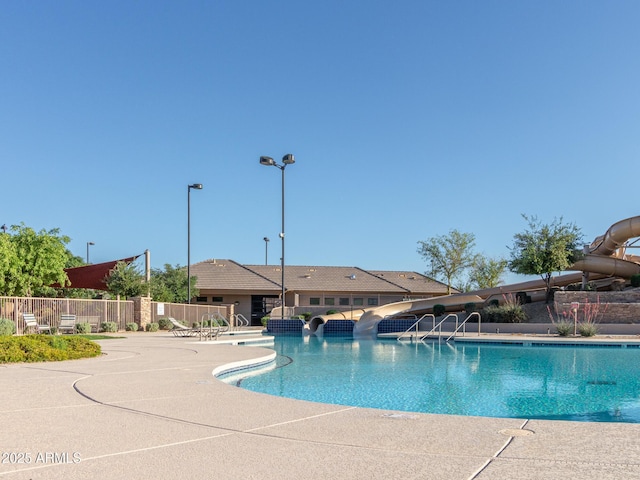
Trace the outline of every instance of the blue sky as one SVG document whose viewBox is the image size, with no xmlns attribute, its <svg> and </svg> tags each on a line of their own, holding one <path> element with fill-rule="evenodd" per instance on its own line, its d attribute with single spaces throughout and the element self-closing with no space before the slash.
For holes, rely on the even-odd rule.
<svg viewBox="0 0 640 480">
<path fill-rule="evenodd" d="M 632 1 L 343 1 L 302 2 L 298 1 L 22 1 L 6 0 L 0 7 L 0 161 L 3 179 L 0 224 L 23 223 L 38 230 L 56 228 L 73 239 L 68 248 L 84 258 L 88 241 L 92 241 L 91 262 L 107 261 L 151 250 L 152 266 L 187 264 L 187 184 L 203 183 L 204 189 L 191 192 L 191 262 L 223 257 L 249 264 L 264 263 L 265 236 L 269 237 L 269 263 L 280 263 L 280 171 L 259 165 L 259 156 L 295 153 L 296 163 L 286 169 L 286 260 L 288 264 L 355 266 L 372 269 L 402 269 L 422 272 L 428 267 L 417 253 L 417 242 L 455 229 L 475 234 L 477 253 L 508 257 L 514 234 L 526 229 L 521 214 L 536 215 L 545 222 L 561 217 L 580 226 L 588 243 L 617 221 L 637 214 L 640 107 L 640 2 Z"/>
</svg>

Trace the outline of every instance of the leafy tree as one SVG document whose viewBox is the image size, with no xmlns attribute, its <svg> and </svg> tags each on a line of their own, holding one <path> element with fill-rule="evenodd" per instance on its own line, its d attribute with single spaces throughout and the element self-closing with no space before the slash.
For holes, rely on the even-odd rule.
<svg viewBox="0 0 640 480">
<path fill-rule="evenodd" d="M 69 237 L 60 235 L 58 229 L 36 231 L 22 224 L 11 226 L 11 235 L 4 233 L 0 235 L 0 252 L 2 256 L 0 263 L 0 290 L 4 295 L 17 296 L 31 296 L 40 288 L 57 282 L 62 285 L 68 284 L 68 280 L 64 269 L 67 258 L 66 244 L 70 241 Z"/>
<path fill-rule="evenodd" d="M 472 252 L 475 245 L 475 236 L 470 233 L 462 233 L 455 229 L 450 231 L 448 235 L 438 236 L 430 238 L 425 241 L 418 241 L 419 247 L 418 252 L 430 266 L 430 270 L 426 274 L 437 279 L 440 278 L 444 280 L 447 285 L 448 294 L 451 293 L 453 280 L 459 280 L 466 271 L 473 266 L 476 260 L 476 255 Z"/>
<path fill-rule="evenodd" d="M 12 295 L 15 290 L 19 272 L 19 260 L 17 257 L 14 243 L 11 240 L 11 236 L 7 233 L 0 233 L 0 292 L 5 295 Z"/>
<path fill-rule="evenodd" d="M 508 260 L 501 258 L 487 258 L 481 255 L 477 255 L 475 258 L 475 262 L 471 268 L 469 276 L 471 287 L 471 289 L 484 289 L 498 287 L 502 282 L 502 276 L 507 268 L 508 266 Z"/>
<path fill-rule="evenodd" d="M 188 294 L 187 273 L 186 268 L 179 265 L 172 266 L 169 264 L 165 264 L 163 269 L 151 269 L 151 285 L 150 287 L 151 295 L 155 301 L 174 303 L 183 303 L 187 298 Z M 191 294 L 196 297 L 199 293 L 195 286 L 197 277 L 191 276 Z"/>
<path fill-rule="evenodd" d="M 115 295 L 119 295 L 127 298 L 139 296 L 146 294 L 147 288 L 144 275 L 139 270 L 137 266 L 133 263 L 129 264 L 125 262 L 119 261 L 109 275 L 106 279 L 106 284 L 109 292 Z"/>
<path fill-rule="evenodd" d="M 548 224 L 541 223 L 536 216 L 521 215 L 528 223 L 528 228 L 525 232 L 514 235 L 514 243 L 511 252 L 511 258 L 509 265 L 511 272 L 528 275 L 540 275 L 545 282 L 546 288 L 546 301 L 549 302 L 551 298 L 551 280 L 553 272 L 559 272 L 567 269 L 580 257 L 581 253 L 577 248 L 582 239 L 582 234 L 578 227 L 572 223 L 564 224 L 561 217 Z"/>
</svg>

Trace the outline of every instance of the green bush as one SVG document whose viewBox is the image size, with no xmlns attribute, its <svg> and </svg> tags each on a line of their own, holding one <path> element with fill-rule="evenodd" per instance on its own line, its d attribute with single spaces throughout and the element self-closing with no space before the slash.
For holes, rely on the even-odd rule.
<svg viewBox="0 0 640 480">
<path fill-rule="evenodd" d="M 631 286 L 635 288 L 640 287 L 640 274 L 635 274 L 631 276 L 630 281 Z"/>
<path fill-rule="evenodd" d="M 312 315 L 312 313 L 310 312 L 304 312 L 299 315 L 301 316 L 303 320 L 308 321 L 309 321 Z"/>
<path fill-rule="evenodd" d="M 335 309 L 330 309 L 328 310 L 327 310 L 325 314 L 327 315 L 331 315 L 334 314 L 339 313 L 339 311 Z"/>
<path fill-rule="evenodd" d="M 504 305 L 495 306 L 491 305 L 485 308 L 482 313 L 483 322 L 510 323 L 522 323 L 526 321 L 526 314 L 521 305 L 515 304 L 506 304 Z"/>
<path fill-rule="evenodd" d="M 564 337 L 569 336 L 573 331 L 574 326 L 573 323 L 569 322 L 562 321 L 560 322 L 555 324 L 557 334 Z"/>
<path fill-rule="evenodd" d="M 112 322 L 108 321 L 110 322 L 102 322 L 101 327 L 102 331 L 110 333 L 116 333 L 118 330 L 118 326 L 116 322 Z"/>
<path fill-rule="evenodd" d="M 438 317 L 444 314 L 446 310 L 446 308 L 444 305 L 440 304 L 435 304 L 433 307 L 433 314 L 437 317 Z"/>
<path fill-rule="evenodd" d="M 476 311 L 477 311 L 476 305 L 477 304 L 473 302 L 469 302 L 464 305 L 464 309 L 467 314 L 470 314 Z"/>
<path fill-rule="evenodd" d="M 158 323 L 160 331 L 161 330 L 171 330 L 173 327 L 173 325 L 169 319 L 165 317 L 163 317 L 158 319 Z"/>
<path fill-rule="evenodd" d="M 596 324 L 591 322 L 587 322 L 583 323 L 580 323 L 577 328 L 579 334 L 584 337 L 591 337 L 597 335 L 598 331 Z"/>
<path fill-rule="evenodd" d="M 267 326 L 267 324 L 270 318 L 269 316 L 264 316 L 261 318 L 261 322 L 262 326 L 266 328 Z"/>
<path fill-rule="evenodd" d="M 94 357 L 102 353 L 99 345 L 85 338 L 73 336 L 57 336 L 33 334 L 21 336 L 8 336 L 0 337 L 0 363 L 55 361 L 83 358 Z"/>
<path fill-rule="evenodd" d="M 92 329 L 91 324 L 87 323 L 77 323 L 75 327 L 76 327 L 76 332 L 80 334 L 90 334 Z"/>
<path fill-rule="evenodd" d="M 138 327 L 139 328 L 137 323 L 131 322 L 132 323 L 127 323 L 125 326 L 125 330 L 134 332 L 138 331 Z"/>
<path fill-rule="evenodd" d="M 157 332 L 159 329 L 159 324 L 155 322 L 154 322 L 147 324 L 145 328 L 147 332 Z"/>
<path fill-rule="evenodd" d="M 5 335 L 13 335 L 16 333 L 16 329 L 15 325 L 13 321 L 5 318 L 0 318 L 0 336 Z"/>
</svg>

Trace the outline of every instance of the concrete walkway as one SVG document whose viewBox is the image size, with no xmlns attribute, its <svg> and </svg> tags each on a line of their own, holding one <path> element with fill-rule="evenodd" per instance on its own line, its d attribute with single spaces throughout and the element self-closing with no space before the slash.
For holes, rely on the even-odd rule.
<svg viewBox="0 0 640 480">
<path fill-rule="evenodd" d="M 63 362 L 0 366 L 0 480 L 7 479 L 343 479 L 640 479 L 640 425 L 504 419 L 404 413 L 304 402 L 254 393 L 224 384 L 211 376 L 215 366 L 267 356 L 272 351 L 261 347 L 204 344 L 163 334 L 135 333 L 126 338 L 101 341 L 104 354 L 100 358 Z"/>
</svg>

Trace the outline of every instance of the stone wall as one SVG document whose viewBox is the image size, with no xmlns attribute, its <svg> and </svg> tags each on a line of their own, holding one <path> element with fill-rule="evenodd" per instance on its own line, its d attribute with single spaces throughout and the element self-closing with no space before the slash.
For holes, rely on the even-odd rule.
<svg viewBox="0 0 640 480">
<path fill-rule="evenodd" d="M 640 324 L 640 288 L 623 291 L 605 292 L 571 291 L 561 291 L 555 292 L 554 301 L 557 313 L 565 312 L 569 313 L 571 309 L 571 302 L 579 302 L 578 315 L 578 321 L 584 320 L 585 316 L 596 316 L 595 320 L 602 324 L 612 323 L 625 324 Z"/>
</svg>

